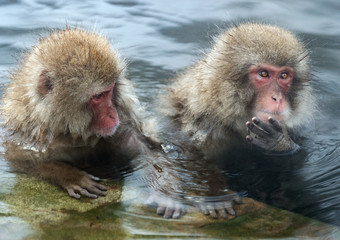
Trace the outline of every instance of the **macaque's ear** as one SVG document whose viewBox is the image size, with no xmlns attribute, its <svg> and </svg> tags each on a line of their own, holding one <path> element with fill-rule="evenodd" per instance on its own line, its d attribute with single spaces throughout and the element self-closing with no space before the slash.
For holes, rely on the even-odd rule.
<svg viewBox="0 0 340 240">
<path fill-rule="evenodd" d="M 43 70 L 39 76 L 37 90 L 40 95 L 44 96 L 51 91 L 52 91 L 53 87 L 53 78 L 50 73 L 46 70 Z"/>
</svg>

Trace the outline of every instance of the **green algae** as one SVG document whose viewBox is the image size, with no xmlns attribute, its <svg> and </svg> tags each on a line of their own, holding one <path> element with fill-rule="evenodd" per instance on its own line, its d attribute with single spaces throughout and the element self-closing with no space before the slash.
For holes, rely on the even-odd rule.
<svg viewBox="0 0 340 240">
<path fill-rule="evenodd" d="M 84 212 L 77 212 L 72 214 L 65 220 L 59 223 L 54 224 L 42 223 L 41 222 L 40 227 L 43 232 L 40 238 L 48 240 L 49 239 L 124 239 L 128 234 L 122 229 L 119 217 L 114 214 L 114 210 L 120 205 L 118 204 L 115 205 L 109 204 Z M 30 239 L 36 239 L 36 234 L 27 238 Z"/>
<path fill-rule="evenodd" d="M 214 223 L 201 226 L 202 230 L 207 234 L 216 238 L 223 238 L 234 237 L 251 239 L 252 238 L 278 238 L 301 237 L 321 237 L 332 233 L 332 227 L 325 224 L 294 213 L 268 206 L 264 206 L 262 209 L 233 219 L 227 222 L 219 221 Z"/>
<path fill-rule="evenodd" d="M 338 228 L 333 226 L 322 223 L 294 213 L 266 205 L 249 198 L 243 198 L 243 204 L 235 204 L 235 210 L 238 216 L 228 216 L 228 219 L 213 219 L 202 214 L 195 209 L 189 209 L 187 214 L 179 220 L 169 220 L 155 215 L 155 209 L 136 204 L 133 200 L 121 202 L 122 188 L 122 182 L 116 181 L 107 181 L 102 183 L 108 188 L 107 196 L 96 199 L 90 199 L 86 198 L 76 199 L 69 197 L 65 191 L 44 181 L 25 175 L 17 175 L 16 183 L 8 194 L 0 194 L 0 202 L 3 210 L 0 215 L 0 219 L 13 230 L 7 234 L 15 234 L 15 227 L 26 230 L 20 236 L 25 239 L 128 239 L 132 238 L 149 239 L 155 238 L 160 239 L 170 238 L 183 239 L 197 238 L 206 239 L 226 239 L 230 238 L 237 239 L 244 238 L 248 239 L 265 238 L 322 238 L 327 237 L 334 238 L 339 232 Z M 12 218 L 15 223 L 7 223 L 7 218 Z"/>
<path fill-rule="evenodd" d="M 111 184 L 107 185 L 108 191 L 106 196 L 95 199 L 90 199 L 86 198 L 76 199 L 69 197 L 66 192 L 58 187 L 30 176 L 22 175 L 17 175 L 17 183 L 13 188 L 10 194 L 4 194 L 0 195 L 0 200 L 9 204 L 10 204 L 10 208 L 14 210 L 16 215 L 22 218 L 31 225 L 36 226 L 43 222 L 48 222 L 52 223 L 57 222 L 69 216 L 70 214 L 78 212 L 85 212 L 107 203 L 111 203 L 119 201 L 120 197 L 120 191 L 121 187 L 120 184 Z"/>
</svg>

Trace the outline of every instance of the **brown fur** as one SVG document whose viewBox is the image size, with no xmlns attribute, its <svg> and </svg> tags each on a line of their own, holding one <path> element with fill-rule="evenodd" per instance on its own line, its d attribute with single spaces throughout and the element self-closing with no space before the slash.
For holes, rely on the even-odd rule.
<svg viewBox="0 0 340 240">
<path fill-rule="evenodd" d="M 111 47 L 109 42 L 103 37 L 95 33 L 75 28 L 68 28 L 53 32 L 47 37 L 40 40 L 24 57 L 18 68 L 11 75 L 11 81 L 4 97 L 3 102 L 2 117 L 4 121 L 4 126 L 11 135 L 7 144 L 7 157 L 18 170 L 28 171 L 62 186 L 68 190 L 71 186 L 78 185 L 89 190 L 96 186 L 87 174 L 70 165 L 77 165 L 77 161 L 87 160 L 92 161 L 105 152 L 113 155 L 126 156 L 128 159 L 147 150 L 147 142 L 143 129 L 143 110 L 135 94 L 131 82 L 124 77 L 125 63 Z M 115 82 L 114 97 L 113 102 L 118 112 L 120 124 L 115 134 L 105 139 L 95 134 L 92 129 L 93 114 L 88 105 L 92 96 L 101 92 Z"/>
<path fill-rule="evenodd" d="M 309 60 L 307 51 L 301 42 L 291 32 L 274 26 L 252 23 L 245 23 L 227 30 L 215 39 L 215 44 L 202 60 L 190 67 L 171 84 L 165 95 L 160 97 L 162 101 L 160 109 L 165 116 L 171 119 L 180 132 L 189 135 L 191 139 L 189 145 L 196 145 L 205 152 L 214 152 L 218 150 L 230 148 L 236 140 L 235 136 L 246 136 L 246 130 L 245 123 L 254 116 L 253 108 L 255 93 L 249 82 L 248 72 L 251 65 L 257 65 L 266 63 L 281 66 L 289 66 L 295 69 L 295 75 L 292 90 L 288 93 L 291 103 L 292 111 L 287 121 L 283 123 L 290 129 L 298 127 L 304 124 L 306 119 L 310 119 L 314 103 L 311 96 Z"/>
<path fill-rule="evenodd" d="M 75 140 L 80 139 L 86 141 L 93 135 L 90 128 L 92 116 L 87 107 L 88 99 L 112 82 L 117 81 L 117 91 L 121 97 L 115 101 L 121 110 L 120 117 L 123 124 L 128 124 L 135 128 L 140 128 L 139 115 L 141 108 L 130 83 L 124 76 L 125 63 L 120 59 L 118 53 L 112 50 L 108 41 L 97 34 L 78 29 L 67 29 L 52 33 L 48 38 L 42 38 L 24 58 L 19 67 L 11 75 L 11 81 L 4 98 L 3 116 L 6 128 L 15 134 L 15 140 L 21 143 L 47 147 L 58 135 L 69 135 Z M 46 90 L 39 85 L 41 75 L 48 75 L 53 83 L 53 90 L 48 95 Z"/>
</svg>

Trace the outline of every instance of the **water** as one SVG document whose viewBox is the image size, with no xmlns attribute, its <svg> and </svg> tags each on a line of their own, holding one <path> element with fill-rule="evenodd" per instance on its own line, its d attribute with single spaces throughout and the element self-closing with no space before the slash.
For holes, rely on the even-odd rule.
<svg viewBox="0 0 340 240">
<path fill-rule="evenodd" d="M 48 28 L 63 28 L 66 24 L 83 26 L 90 29 L 94 28 L 110 38 L 114 45 L 129 62 L 129 77 L 134 82 L 141 101 L 146 106 L 153 98 L 177 72 L 193 63 L 199 56 L 200 50 L 209 47 L 210 35 L 217 33 L 222 28 L 233 22 L 250 19 L 272 23 L 295 31 L 307 44 L 311 52 L 314 76 L 313 85 L 318 101 L 319 112 L 315 116 L 315 120 L 311 130 L 305 131 L 299 142 L 305 150 L 294 157 L 281 159 L 257 158 L 252 162 L 247 157 L 234 153 L 238 161 L 232 161 L 223 166 L 231 180 L 233 187 L 238 190 L 246 190 L 250 197 L 330 223 L 340 225 L 340 154 L 340 132 L 339 127 L 340 109 L 339 81 L 340 69 L 340 2 L 336 0 L 319 1 L 315 0 L 291 1 L 246 1 L 230 0 L 210 1 L 202 0 L 160 1 L 108 0 L 98 1 L 94 0 L 74 1 L 61 0 L 57 1 L 43 0 L 0 0 L 0 72 L 1 94 L 5 87 L 7 70 L 15 66 L 17 54 L 33 45 L 39 35 L 46 33 Z M 0 161 L 0 183 L 6 178 L 6 184 L 0 185 L 0 192 L 6 192 L 15 182 L 14 177 L 9 173 L 3 157 Z"/>
</svg>

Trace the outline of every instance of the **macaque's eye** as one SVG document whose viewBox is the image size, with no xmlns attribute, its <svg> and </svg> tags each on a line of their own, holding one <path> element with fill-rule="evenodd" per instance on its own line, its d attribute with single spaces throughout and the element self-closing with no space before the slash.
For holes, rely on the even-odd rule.
<svg viewBox="0 0 340 240">
<path fill-rule="evenodd" d="M 280 78 L 283 79 L 287 79 L 288 77 L 288 73 L 284 72 L 282 74 L 281 72 Z"/>
<path fill-rule="evenodd" d="M 267 78 L 269 75 L 268 71 L 264 70 L 263 70 L 259 72 L 259 75 L 262 77 Z"/>
<path fill-rule="evenodd" d="M 98 94 L 93 96 L 94 99 L 98 100 L 105 96 L 105 92 Z"/>
</svg>

